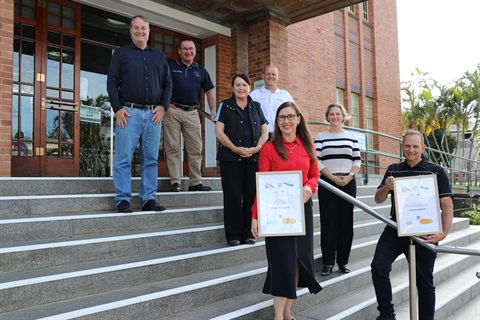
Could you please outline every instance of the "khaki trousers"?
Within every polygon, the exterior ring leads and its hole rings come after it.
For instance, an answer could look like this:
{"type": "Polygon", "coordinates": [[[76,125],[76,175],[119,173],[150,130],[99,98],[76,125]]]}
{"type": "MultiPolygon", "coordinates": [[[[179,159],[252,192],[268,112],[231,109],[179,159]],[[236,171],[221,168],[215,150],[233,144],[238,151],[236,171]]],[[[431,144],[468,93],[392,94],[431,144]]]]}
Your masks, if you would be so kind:
{"type": "Polygon", "coordinates": [[[180,183],[182,171],[181,146],[181,133],[183,134],[186,150],[188,155],[189,175],[189,186],[201,184],[202,141],[200,121],[197,110],[187,111],[177,108],[168,108],[164,116],[163,122],[164,132],[164,141],[168,168],[171,181],[171,184],[180,183]]]}

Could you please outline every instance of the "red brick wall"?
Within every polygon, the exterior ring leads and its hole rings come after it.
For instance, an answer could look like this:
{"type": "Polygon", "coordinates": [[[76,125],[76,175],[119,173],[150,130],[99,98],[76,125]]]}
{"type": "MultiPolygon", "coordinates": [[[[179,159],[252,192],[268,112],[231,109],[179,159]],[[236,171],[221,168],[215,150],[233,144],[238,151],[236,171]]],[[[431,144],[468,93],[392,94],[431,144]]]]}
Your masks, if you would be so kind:
{"type": "MultiPolygon", "coordinates": [[[[396,137],[400,137],[402,132],[401,117],[400,83],[399,70],[398,35],[396,1],[394,0],[379,1],[369,2],[373,24],[375,63],[374,71],[375,77],[375,88],[376,96],[374,102],[374,118],[377,119],[374,130],[396,137]]],[[[394,143],[390,140],[382,137],[378,142],[377,148],[383,152],[397,154],[399,150],[398,143],[394,143]]],[[[386,165],[396,160],[390,159],[381,159],[381,165],[386,165]]]]}
{"type": "Polygon", "coordinates": [[[14,0],[0,0],[0,94],[0,176],[11,176],[11,137],[12,115],[12,98],[13,56],[13,34],[14,0]]]}
{"type": "MultiPolygon", "coordinates": [[[[287,27],[288,37],[288,47],[289,65],[288,84],[284,84],[282,87],[290,92],[308,120],[320,121],[324,121],[324,114],[326,106],[336,100],[336,83],[337,77],[336,72],[337,66],[336,51],[334,31],[335,26],[334,21],[334,13],[330,13],[325,15],[307,20],[287,27]]],[[[311,127],[312,134],[314,134],[322,129],[318,127],[311,127]]],[[[282,70],[279,70],[281,77],[287,76],[282,74],[282,70]]]]}

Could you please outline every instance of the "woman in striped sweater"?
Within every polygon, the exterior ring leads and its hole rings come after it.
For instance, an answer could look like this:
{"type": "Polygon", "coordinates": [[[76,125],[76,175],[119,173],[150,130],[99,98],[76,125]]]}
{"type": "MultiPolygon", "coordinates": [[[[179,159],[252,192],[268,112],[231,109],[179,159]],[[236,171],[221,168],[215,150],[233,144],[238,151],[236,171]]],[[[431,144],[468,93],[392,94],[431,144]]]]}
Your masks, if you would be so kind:
{"type": "MultiPolygon", "coordinates": [[[[358,140],[352,132],[344,131],[342,127],[343,123],[350,118],[342,104],[330,104],[325,112],[325,116],[330,125],[329,130],[316,134],[315,143],[319,171],[323,180],[352,196],[356,198],[356,188],[355,175],[360,171],[361,161],[358,140]]],[[[324,266],[321,275],[326,276],[331,274],[335,260],[341,273],[349,273],[350,271],[347,267],[353,239],[353,205],[319,185],[318,193],[321,227],[321,246],[324,266]]]]}

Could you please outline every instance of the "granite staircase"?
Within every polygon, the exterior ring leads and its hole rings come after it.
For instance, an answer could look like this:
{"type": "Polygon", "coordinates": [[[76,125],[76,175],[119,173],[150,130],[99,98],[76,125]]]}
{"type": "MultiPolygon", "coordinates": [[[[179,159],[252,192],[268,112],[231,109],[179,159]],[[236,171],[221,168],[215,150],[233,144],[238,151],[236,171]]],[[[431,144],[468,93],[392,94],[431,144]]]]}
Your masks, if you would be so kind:
{"type": "MultiPolygon", "coordinates": [[[[204,183],[213,187],[212,192],[164,192],[170,188],[168,179],[159,179],[157,201],[168,208],[162,212],[141,212],[137,193],[132,202],[135,212],[128,214],[116,213],[113,184],[111,178],[0,178],[0,320],[59,319],[273,319],[272,297],[261,293],[266,271],[265,243],[260,239],[255,245],[227,246],[224,235],[221,184],[219,178],[205,178],[204,183]]],[[[293,312],[297,319],[374,319],[377,314],[369,267],[376,243],[384,225],[359,209],[355,209],[355,237],[349,266],[352,272],[345,275],[336,271],[328,277],[320,277],[321,261],[318,202],[314,201],[315,257],[318,279],[325,290],[316,295],[310,295],[306,289],[299,289],[293,312]]],[[[439,253],[435,270],[437,290],[437,319],[450,319],[464,310],[478,311],[480,307],[480,280],[475,276],[480,269],[480,257],[439,253]]],[[[398,319],[409,319],[408,296],[408,266],[403,256],[395,262],[392,278],[398,319]]],[[[469,225],[467,219],[455,218],[451,233],[442,245],[480,248],[480,228],[469,225]]],[[[357,199],[388,216],[389,202],[378,206],[373,200],[376,182],[369,186],[359,186],[357,199]]],[[[133,180],[133,190],[138,190],[138,179],[133,180]]],[[[184,180],[182,190],[188,189],[184,180]]]]}

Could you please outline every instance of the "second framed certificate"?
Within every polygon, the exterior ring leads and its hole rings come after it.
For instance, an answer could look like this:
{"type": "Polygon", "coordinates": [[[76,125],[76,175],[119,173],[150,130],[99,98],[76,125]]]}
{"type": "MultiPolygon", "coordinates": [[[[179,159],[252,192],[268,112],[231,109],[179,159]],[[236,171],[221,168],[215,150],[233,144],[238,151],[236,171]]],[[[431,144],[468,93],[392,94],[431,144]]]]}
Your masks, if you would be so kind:
{"type": "Polygon", "coordinates": [[[438,234],[443,232],[441,220],[441,208],[439,202],[436,174],[429,175],[413,176],[394,179],[395,206],[397,218],[397,226],[398,236],[422,235],[431,234],[438,234]]]}
{"type": "Polygon", "coordinates": [[[274,172],[256,172],[257,196],[258,226],[259,237],[305,235],[305,224],[303,198],[303,192],[302,171],[276,171],[274,172]]]}

